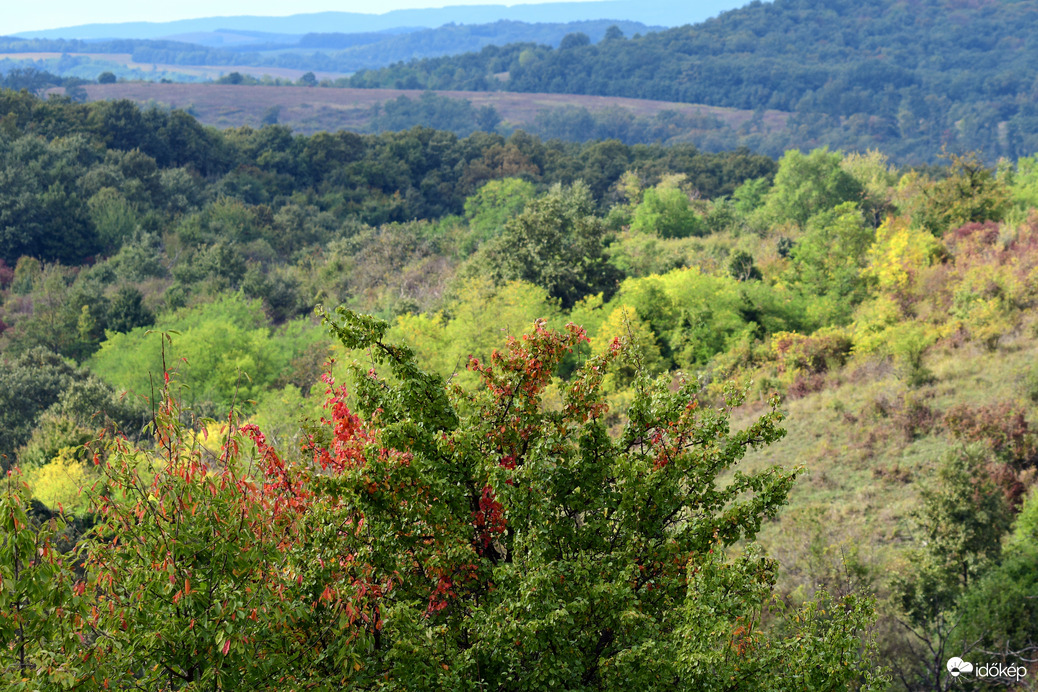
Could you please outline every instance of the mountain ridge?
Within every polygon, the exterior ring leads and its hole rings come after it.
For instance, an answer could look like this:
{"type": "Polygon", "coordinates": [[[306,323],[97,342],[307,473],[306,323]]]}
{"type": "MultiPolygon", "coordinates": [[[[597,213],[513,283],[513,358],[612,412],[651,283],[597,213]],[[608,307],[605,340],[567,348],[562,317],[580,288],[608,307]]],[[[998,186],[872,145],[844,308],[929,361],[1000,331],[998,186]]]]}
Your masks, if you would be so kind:
{"type": "Polygon", "coordinates": [[[395,10],[380,14],[337,12],[304,13],[280,17],[249,15],[206,17],[159,22],[97,23],[43,30],[17,32],[11,35],[23,38],[77,38],[82,39],[161,38],[188,33],[228,30],[243,31],[262,31],[273,34],[324,32],[352,33],[387,30],[402,27],[434,28],[451,23],[474,24],[489,23],[502,19],[532,22],[564,22],[594,19],[609,19],[638,21],[648,25],[677,26],[701,21],[744,4],[741,0],[707,0],[695,4],[658,0],[647,2],[632,0],[597,0],[589,2],[559,2],[519,5],[456,5],[439,8],[395,10]]]}

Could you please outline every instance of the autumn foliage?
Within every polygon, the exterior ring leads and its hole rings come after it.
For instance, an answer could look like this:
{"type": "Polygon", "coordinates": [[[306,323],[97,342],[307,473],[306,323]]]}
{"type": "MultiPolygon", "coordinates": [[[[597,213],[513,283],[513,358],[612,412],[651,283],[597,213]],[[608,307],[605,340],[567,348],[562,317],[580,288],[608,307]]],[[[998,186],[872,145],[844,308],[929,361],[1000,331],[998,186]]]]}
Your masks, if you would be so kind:
{"type": "MultiPolygon", "coordinates": [[[[784,615],[772,595],[776,567],[751,544],[762,523],[784,503],[798,471],[774,467],[746,474],[735,469],[743,454],[783,436],[776,404],[742,430],[731,429],[730,414],[742,397],[730,387],[721,402],[704,400],[696,383],[635,378],[636,395],[620,435],[609,435],[600,388],[604,375],[632,355],[623,340],[615,340],[605,353],[585,359],[574,376],[563,383],[555,375],[562,359],[588,338],[580,327],[551,331],[543,321],[485,361],[468,364],[481,383],[471,392],[420,369],[408,349],[385,342],[386,323],[341,309],[324,320],[347,348],[367,351],[368,366],[355,365],[351,392],[327,376],[326,416],[308,432],[300,454],[286,455],[267,442],[261,429],[228,418],[221,440],[206,439],[190,425],[169,381],[155,408],[151,447],[111,438],[92,447],[101,479],[93,490],[95,524],[75,553],[47,562],[48,631],[21,649],[29,655],[2,673],[30,689],[546,689],[675,689],[729,681],[738,686],[759,684],[782,659],[793,673],[773,689],[792,689],[824,664],[823,690],[868,684],[872,674],[859,638],[869,619],[869,603],[854,596],[784,615]],[[750,545],[744,553],[729,552],[740,541],[750,545]]],[[[46,541],[49,529],[37,526],[34,535],[46,541]]],[[[20,506],[9,492],[4,508],[20,506]]]]}

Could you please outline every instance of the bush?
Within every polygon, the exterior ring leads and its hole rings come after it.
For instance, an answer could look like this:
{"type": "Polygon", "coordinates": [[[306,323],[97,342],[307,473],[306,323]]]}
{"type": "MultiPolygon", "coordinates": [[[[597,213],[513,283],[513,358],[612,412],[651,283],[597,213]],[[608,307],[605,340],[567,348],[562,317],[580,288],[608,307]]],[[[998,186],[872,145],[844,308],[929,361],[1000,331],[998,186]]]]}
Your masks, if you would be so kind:
{"type": "MultiPolygon", "coordinates": [[[[61,680],[66,686],[102,679],[114,688],[196,687],[266,689],[473,689],[487,685],[509,690],[560,689],[679,689],[702,684],[710,689],[736,676],[748,686],[780,689],[868,687],[878,678],[864,633],[871,620],[871,601],[852,595],[836,599],[820,591],[817,600],[787,613],[773,597],[776,566],[752,543],[762,524],[784,504],[798,471],[773,468],[731,473],[746,453],[782,437],[776,401],[745,429],[731,430],[728,411],[741,403],[741,394],[729,387],[724,407],[701,406],[697,385],[639,377],[623,432],[612,440],[603,421],[602,372],[623,347],[590,358],[561,390],[557,408],[542,400],[563,355],[587,338],[578,326],[554,333],[541,323],[486,361],[469,363],[481,384],[468,391],[420,370],[409,349],[385,342],[387,323],[341,310],[325,319],[348,350],[366,349],[369,359],[353,366],[354,394],[329,382],[328,417],[309,434],[305,459],[293,464],[280,456],[257,427],[234,424],[203,446],[167,386],[156,410],[154,446],[111,440],[100,463],[105,490],[94,498],[99,523],[81,550],[89,577],[71,588],[68,567],[48,557],[37,589],[58,605],[51,619],[34,619],[59,633],[21,641],[29,663],[0,671],[5,682],[61,680]]],[[[5,587],[1,623],[19,611],[5,587]]],[[[0,552],[5,571],[12,563],[10,550],[0,552]]]]}

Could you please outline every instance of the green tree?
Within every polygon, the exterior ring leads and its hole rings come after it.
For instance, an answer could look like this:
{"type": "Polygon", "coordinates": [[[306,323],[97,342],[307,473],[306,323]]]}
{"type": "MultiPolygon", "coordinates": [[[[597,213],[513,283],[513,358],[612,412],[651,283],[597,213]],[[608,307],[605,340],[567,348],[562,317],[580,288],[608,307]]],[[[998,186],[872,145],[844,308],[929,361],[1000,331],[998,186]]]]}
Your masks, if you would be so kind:
{"type": "Polygon", "coordinates": [[[635,207],[631,223],[631,229],[639,232],[655,233],[664,238],[679,238],[703,235],[708,231],[705,222],[700,214],[692,207],[688,193],[679,187],[679,180],[670,178],[652,188],[645,190],[641,203],[635,207]]]}
{"type": "Polygon", "coordinates": [[[0,680],[8,690],[63,689],[75,681],[75,656],[61,624],[61,611],[74,605],[72,572],[55,545],[56,534],[64,527],[56,518],[43,523],[33,516],[29,490],[18,473],[6,474],[0,493],[0,524],[4,537],[0,545],[0,680]]]}
{"type": "Polygon", "coordinates": [[[1025,665],[1038,648],[1038,529],[1038,493],[1032,491],[1022,506],[1003,550],[999,564],[973,583],[964,595],[959,604],[963,624],[958,636],[962,650],[968,645],[985,651],[993,658],[998,657],[1007,665],[1025,665]]]}
{"type": "Polygon", "coordinates": [[[963,615],[957,608],[958,601],[998,559],[1002,537],[1009,526],[1009,511],[1002,493],[986,472],[985,461],[977,449],[951,450],[939,461],[935,481],[921,491],[921,506],[914,514],[916,525],[916,544],[908,554],[910,569],[892,580],[893,600],[909,639],[902,653],[905,660],[900,670],[903,679],[916,678],[930,689],[949,690],[953,680],[943,666],[949,657],[969,653],[953,647],[961,642],[963,615]]]}
{"type": "Polygon", "coordinates": [[[1005,180],[997,178],[992,170],[983,165],[976,153],[966,156],[952,155],[947,177],[923,188],[918,205],[913,211],[913,220],[937,237],[968,222],[1000,221],[1010,207],[1011,195],[1005,180]]]}
{"type": "Polygon", "coordinates": [[[118,191],[112,188],[103,188],[88,200],[87,204],[92,222],[95,228],[100,242],[108,253],[114,252],[120,248],[124,242],[132,236],[137,227],[137,215],[134,209],[118,191]]]}
{"type": "Polygon", "coordinates": [[[786,152],[780,160],[773,186],[765,198],[763,210],[765,217],[773,223],[791,221],[802,227],[806,225],[809,218],[820,212],[830,210],[845,202],[861,203],[864,190],[862,184],[841,167],[842,157],[840,153],[823,148],[814,150],[806,155],[795,149],[786,152]]]}
{"type": "Polygon", "coordinates": [[[476,194],[466,199],[464,207],[472,237],[469,242],[472,246],[470,250],[479,244],[503,232],[506,223],[512,218],[522,212],[524,208],[535,196],[535,188],[533,184],[520,178],[506,178],[487,182],[479,189],[476,194]]]}
{"type": "Polygon", "coordinates": [[[366,356],[352,366],[353,394],[330,383],[326,419],[309,429],[304,457],[293,463],[280,456],[256,426],[237,427],[235,417],[207,441],[164,386],[154,412],[153,441],[139,447],[118,436],[94,449],[104,481],[95,497],[97,524],[83,543],[85,577],[54,561],[40,589],[61,609],[35,620],[58,634],[24,639],[28,664],[4,672],[14,681],[50,677],[54,682],[114,688],[385,689],[570,689],[579,690],[715,688],[720,680],[749,689],[870,689],[876,675],[861,637],[871,618],[868,601],[823,597],[785,616],[773,598],[774,563],[762,557],[753,537],[786,500],[798,470],[736,470],[744,454],[782,437],[777,400],[740,430],[729,423],[743,396],[730,386],[720,407],[707,404],[695,384],[638,374],[623,430],[614,438],[607,433],[600,384],[610,362],[625,355],[621,342],[584,362],[550,405],[546,400],[562,357],[588,338],[578,326],[551,332],[542,321],[484,362],[469,363],[481,384],[468,390],[420,369],[409,348],[386,342],[388,323],[341,309],[324,319],[348,351],[366,356]]]}
{"type": "Polygon", "coordinates": [[[154,314],[143,305],[143,296],[138,288],[131,286],[124,286],[118,291],[109,304],[106,324],[108,329],[117,333],[124,333],[138,327],[144,327],[152,325],[155,320],[154,314]]]}
{"type": "Polygon", "coordinates": [[[13,359],[0,358],[0,466],[5,470],[10,467],[15,449],[25,443],[32,433],[38,417],[57,400],[74,378],[84,374],[58,355],[39,347],[13,359]]]}
{"type": "MultiPolygon", "coordinates": [[[[484,384],[472,393],[444,388],[442,379],[420,371],[409,350],[384,342],[387,324],[341,310],[328,321],[348,349],[367,349],[377,369],[358,364],[354,402],[362,421],[376,415],[382,429],[377,438],[405,456],[407,464],[367,455],[365,464],[348,464],[358,503],[368,521],[377,573],[406,574],[385,614],[386,650],[370,659],[371,675],[394,686],[423,685],[470,689],[489,683],[509,689],[541,689],[552,684],[567,689],[672,689],[698,685],[712,675],[697,664],[705,657],[726,662],[743,652],[740,626],[755,632],[770,587],[754,588],[757,570],[734,575],[726,585],[703,579],[709,598],[733,597],[739,608],[710,608],[692,584],[734,541],[752,540],[763,520],[782,504],[796,473],[775,468],[718,479],[722,469],[733,468],[746,451],[782,436],[774,408],[740,432],[729,428],[727,408],[701,407],[697,385],[639,377],[627,424],[617,440],[606,435],[600,387],[606,365],[623,351],[622,345],[588,360],[563,389],[559,408],[546,408],[541,401],[562,356],[586,338],[576,326],[556,334],[542,324],[484,362],[470,364],[484,384]],[[409,527],[439,527],[421,537],[409,527]],[[435,495],[434,505],[409,498],[435,495]]],[[[831,631],[846,635],[821,637],[827,644],[801,656],[800,663],[822,681],[818,689],[841,689],[870,675],[869,664],[857,658],[861,620],[837,610],[831,631]]],[[[741,672],[745,685],[765,685],[774,673],[749,667],[741,672]]],[[[356,422],[347,437],[338,437],[334,450],[360,449],[356,422]]],[[[728,406],[738,406],[741,396],[729,389],[728,406]]],[[[775,635],[776,648],[798,640],[775,635]]]]}
{"type": "Polygon", "coordinates": [[[602,220],[595,215],[594,202],[587,186],[579,182],[567,187],[556,184],[544,195],[529,203],[523,212],[506,224],[505,231],[487,253],[491,271],[502,279],[519,279],[544,287],[567,308],[586,295],[602,292],[609,296],[614,291],[620,274],[606,259],[604,252],[605,230],[602,220]]]}
{"type": "Polygon", "coordinates": [[[820,212],[808,219],[804,234],[794,246],[790,254],[792,259],[791,276],[794,282],[801,285],[807,294],[820,299],[822,314],[818,316],[820,322],[825,324],[842,323],[848,320],[854,307],[866,297],[866,281],[863,273],[869,262],[869,251],[875,239],[875,230],[866,224],[858,206],[852,202],[844,202],[832,209],[820,212]]]}

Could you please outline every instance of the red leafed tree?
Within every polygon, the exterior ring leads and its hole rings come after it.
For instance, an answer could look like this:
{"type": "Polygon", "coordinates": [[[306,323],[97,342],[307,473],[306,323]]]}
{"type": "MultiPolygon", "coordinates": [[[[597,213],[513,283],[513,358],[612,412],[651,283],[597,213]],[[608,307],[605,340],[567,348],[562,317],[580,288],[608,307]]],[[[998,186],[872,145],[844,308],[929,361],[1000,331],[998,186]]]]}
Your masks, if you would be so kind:
{"type": "Polygon", "coordinates": [[[65,593],[61,620],[76,637],[55,636],[50,658],[76,662],[62,671],[85,686],[130,689],[547,689],[718,689],[723,686],[791,690],[810,676],[814,690],[865,686],[873,674],[860,635],[870,618],[868,603],[853,596],[794,614],[782,635],[772,636],[762,625],[774,582],[774,565],[751,545],[762,522],[783,504],[796,474],[776,467],[745,474],[734,468],[748,449],[766,445],[782,436],[775,407],[741,430],[732,430],[728,416],[741,397],[730,388],[720,406],[701,399],[697,385],[637,377],[623,432],[611,436],[599,387],[615,360],[631,357],[621,341],[584,363],[567,382],[557,379],[558,364],[587,336],[572,324],[560,333],[540,323],[485,362],[470,362],[482,384],[469,392],[421,369],[408,349],[386,342],[387,323],[341,309],[324,320],[347,348],[367,350],[371,368],[355,366],[350,392],[328,380],[327,418],[309,434],[302,461],[289,462],[267,443],[260,429],[230,420],[219,452],[208,452],[167,389],[155,414],[153,447],[143,450],[117,438],[95,456],[105,481],[95,490],[97,526],[84,542],[80,581],[65,593]],[[741,557],[730,558],[725,549],[739,540],[751,543],[741,557]],[[779,666],[789,677],[772,677],[779,666]]]}
{"type": "Polygon", "coordinates": [[[218,455],[208,451],[197,433],[185,425],[167,376],[167,387],[154,415],[154,449],[141,450],[118,438],[93,457],[103,472],[104,484],[96,490],[95,514],[98,522],[83,548],[84,577],[74,590],[80,606],[69,619],[80,638],[80,680],[108,688],[161,689],[305,689],[316,681],[346,683],[360,665],[358,654],[379,629],[378,600],[393,585],[391,576],[375,574],[356,549],[364,518],[354,509],[321,492],[322,467],[286,464],[254,425],[236,429],[233,415],[218,455]]]}

